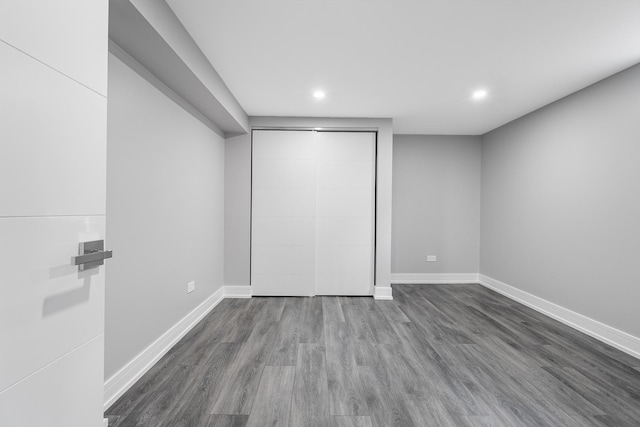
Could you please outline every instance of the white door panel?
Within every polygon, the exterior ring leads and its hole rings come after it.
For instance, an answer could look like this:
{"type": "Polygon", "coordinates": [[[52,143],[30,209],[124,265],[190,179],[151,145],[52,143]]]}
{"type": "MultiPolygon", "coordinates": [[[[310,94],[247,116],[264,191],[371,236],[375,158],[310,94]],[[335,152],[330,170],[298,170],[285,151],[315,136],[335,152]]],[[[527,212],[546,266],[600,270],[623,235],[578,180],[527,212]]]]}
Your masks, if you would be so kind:
{"type": "Polygon", "coordinates": [[[313,188],[316,184],[314,175],[308,172],[316,167],[314,159],[288,159],[285,161],[278,159],[265,158],[258,160],[253,168],[253,178],[254,188],[313,188]]]}
{"type": "Polygon", "coordinates": [[[316,278],[316,295],[343,295],[368,296],[373,294],[373,286],[369,277],[358,274],[332,274],[326,275],[318,274],[316,278]],[[352,289],[358,290],[359,292],[350,291],[352,289]],[[369,289],[369,291],[363,291],[369,289]]]}
{"type": "Polygon", "coordinates": [[[312,188],[259,188],[253,190],[253,197],[252,208],[253,216],[257,218],[262,217],[315,217],[316,197],[312,188]]]}
{"type": "Polygon", "coordinates": [[[78,255],[79,242],[105,239],[106,214],[106,114],[108,2],[63,1],[49,2],[27,0],[3,2],[0,6],[0,63],[2,67],[0,90],[2,123],[0,130],[0,334],[0,426],[23,427],[45,426],[102,427],[104,328],[104,266],[80,272],[78,266],[71,266],[72,257],[78,255]]]}
{"type": "Polygon", "coordinates": [[[319,188],[329,188],[371,190],[372,174],[372,161],[322,161],[318,163],[318,174],[317,183],[319,188]]]}
{"type": "Polygon", "coordinates": [[[316,250],[314,245],[304,246],[253,245],[252,249],[253,261],[251,268],[253,273],[258,274],[280,274],[284,275],[289,274],[302,275],[314,272],[315,264],[315,254],[316,250]]]}
{"type": "Polygon", "coordinates": [[[318,156],[317,173],[318,177],[317,200],[317,272],[316,293],[320,295],[373,295],[373,261],[375,157],[375,135],[371,133],[350,133],[328,132],[318,134],[318,156]]]}
{"type": "Polygon", "coordinates": [[[367,162],[371,164],[374,162],[374,134],[370,132],[318,132],[317,135],[320,142],[317,149],[318,153],[318,161],[346,161],[367,162]]]}
{"type": "Polygon", "coordinates": [[[0,141],[2,152],[0,156],[0,216],[73,215],[103,215],[106,209],[104,189],[106,185],[106,98],[92,91],[41,63],[0,42],[0,62],[2,66],[2,77],[0,81],[0,114],[2,121],[0,128],[0,141]]]}
{"type": "Polygon", "coordinates": [[[102,381],[91,381],[92,378],[99,378],[103,376],[104,354],[104,338],[101,334],[38,371],[5,391],[0,392],[0,425],[10,427],[101,427],[104,423],[102,414],[103,386],[102,381]]]}
{"type": "Polygon", "coordinates": [[[312,295],[315,266],[315,213],[316,209],[315,178],[315,142],[310,136],[310,132],[290,131],[255,131],[253,135],[252,152],[253,159],[252,186],[252,229],[251,274],[252,295],[312,295]]]}
{"type": "Polygon", "coordinates": [[[3,390],[31,373],[35,367],[45,366],[85,342],[102,333],[104,329],[104,266],[79,273],[78,266],[71,266],[71,256],[77,254],[78,242],[102,239],[105,232],[105,216],[91,217],[72,217],[0,218],[0,257],[3,266],[0,270],[0,335],[3,341],[0,353],[0,390],[3,390]]]}
{"type": "Polygon", "coordinates": [[[374,178],[375,174],[375,133],[314,132],[306,131],[254,131],[253,136],[251,285],[253,295],[373,295],[374,178]]]}
{"type": "Polygon", "coordinates": [[[316,227],[314,217],[260,217],[254,219],[254,228],[251,236],[253,244],[257,246],[264,245],[306,245],[313,246],[316,232],[316,227]]]}
{"type": "Polygon", "coordinates": [[[371,224],[373,197],[359,189],[317,188],[317,216],[322,217],[359,217],[371,224]]]}
{"type": "Polygon", "coordinates": [[[315,161],[316,157],[316,149],[314,140],[304,135],[308,132],[294,131],[255,131],[254,136],[258,135],[258,139],[254,139],[252,150],[253,159],[297,159],[302,160],[306,159],[315,161]]]}
{"type": "Polygon", "coordinates": [[[366,275],[370,273],[371,265],[369,250],[370,245],[348,245],[342,246],[332,245],[330,246],[318,246],[316,258],[317,262],[317,270],[319,275],[340,274],[355,274],[366,275]]]}
{"type": "Polygon", "coordinates": [[[252,295],[287,296],[313,296],[314,292],[315,276],[312,274],[297,275],[293,274],[260,274],[252,272],[251,279],[252,295]]]}
{"type": "MultiPolygon", "coordinates": [[[[69,76],[73,79],[106,96],[107,46],[108,22],[106,18],[108,11],[108,0],[58,0],[52,1],[30,0],[9,0],[0,2],[0,39],[42,62],[69,76]]],[[[4,66],[6,62],[0,61],[4,66]]]]}
{"type": "Polygon", "coordinates": [[[370,221],[365,221],[359,217],[317,217],[317,242],[318,246],[338,245],[372,245],[372,233],[370,221]]]}

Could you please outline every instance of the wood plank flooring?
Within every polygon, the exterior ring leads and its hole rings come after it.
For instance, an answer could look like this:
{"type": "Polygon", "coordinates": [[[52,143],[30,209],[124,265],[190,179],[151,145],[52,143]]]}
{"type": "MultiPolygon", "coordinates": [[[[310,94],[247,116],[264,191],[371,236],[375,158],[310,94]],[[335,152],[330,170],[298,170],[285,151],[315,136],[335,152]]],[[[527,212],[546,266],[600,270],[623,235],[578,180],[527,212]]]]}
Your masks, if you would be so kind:
{"type": "Polygon", "coordinates": [[[394,301],[376,301],[371,298],[343,297],[230,299],[222,302],[106,412],[111,427],[174,426],[220,427],[271,426],[385,427],[390,426],[640,426],[640,361],[477,284],[461,285],[393,285],[394,301]]]}

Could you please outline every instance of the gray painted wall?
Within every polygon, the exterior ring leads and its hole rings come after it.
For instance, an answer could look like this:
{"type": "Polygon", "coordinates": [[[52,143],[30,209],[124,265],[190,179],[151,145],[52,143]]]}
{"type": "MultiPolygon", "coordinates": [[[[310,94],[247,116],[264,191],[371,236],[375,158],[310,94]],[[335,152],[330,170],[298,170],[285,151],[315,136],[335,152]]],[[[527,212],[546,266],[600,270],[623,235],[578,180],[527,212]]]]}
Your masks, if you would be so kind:
{"type": "Polygon", "coordinates": [[[107,245],[115,251],[106,268],[106,287],[105,378],[109,378],[223,285],[224,173],[224,139],[189,114],[111,54],[109,60],[108,144],[107,161],[107,245]],[[186,293],[187,282],[196,280],[196,290],[190,294],[186,293]]]}
{"type": "Polygon", "coordinates": [[[418,274],[423,273],[477,273],[479,269],[481,137],[467,136],[394,135],[393,172],[392,273],[418,274]],[[437,262],[427,262],[427,255],[437,255],[437,262]]]}
{"type": "Polygon", "coordinates": [[[483,138],[482,148],[481,273],[485,275],[636,336],[640,336],[640,288],[637,277],[640,253],[640,66],[635,66],[487,134],[483,138]]]}
{"type": "Polygon", "coordinates": [[[226,139],[225,152],[225,201],[224,212],[225,216],[224,275],[224,285],[229,286],[250,286],[250,250],[251,246],[250,235],[251,218],[250,214],[251,204],[251,134],[247,134],[226,139]]]}

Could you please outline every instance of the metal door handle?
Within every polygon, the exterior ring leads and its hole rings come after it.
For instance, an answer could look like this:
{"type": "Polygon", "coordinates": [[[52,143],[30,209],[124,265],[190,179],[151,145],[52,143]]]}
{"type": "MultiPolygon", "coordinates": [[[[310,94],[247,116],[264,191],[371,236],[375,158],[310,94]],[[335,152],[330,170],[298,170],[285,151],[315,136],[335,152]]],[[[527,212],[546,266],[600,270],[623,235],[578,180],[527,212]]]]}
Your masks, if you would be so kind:
{"type": "Polygon", "coordinates": [[[106,251],[99,251],[93,252],[83,255],[72,257],[72,265],[80,265],[85,264],[96,261],[107,259],[112,257],[112,250],[106,251]]]}
{"type": "Polygon", "coordinates": [[[104,259],[112,258],[113,252],[110,250],[104,250],[104,240],[95,240],[97,241],[83,242],[79,243],[79,255],[71,258],[71,265],[79,265],[79,270],[82,271],[99,266],[104,264],[104,259]]]}

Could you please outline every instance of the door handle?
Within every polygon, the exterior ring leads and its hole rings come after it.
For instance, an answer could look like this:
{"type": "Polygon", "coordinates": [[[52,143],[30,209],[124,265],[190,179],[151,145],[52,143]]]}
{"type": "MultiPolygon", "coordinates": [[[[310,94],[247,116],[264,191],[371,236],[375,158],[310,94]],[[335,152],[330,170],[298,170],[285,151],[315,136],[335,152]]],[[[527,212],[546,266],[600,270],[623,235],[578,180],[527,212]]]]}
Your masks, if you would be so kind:
{"type": "Polygon", "coordinates": [[[104,251],[104,240],[97,240],[95,241],[83,242],[79,243],[79,255],[71,258],[71,265],[79,265],[79,270],[82,271],[99,266],[104,264],[104,260],[112,257],[114,251],[108,250],[104,251]]]}

